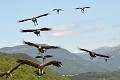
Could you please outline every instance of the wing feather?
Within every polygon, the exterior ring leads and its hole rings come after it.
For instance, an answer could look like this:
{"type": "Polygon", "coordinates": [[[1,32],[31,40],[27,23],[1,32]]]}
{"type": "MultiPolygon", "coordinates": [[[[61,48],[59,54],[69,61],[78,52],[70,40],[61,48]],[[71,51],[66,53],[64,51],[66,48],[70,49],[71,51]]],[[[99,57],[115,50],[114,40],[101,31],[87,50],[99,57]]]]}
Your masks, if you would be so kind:
{"type": "Polygon", "coordinates": [[[2,77],[7,73],[5,72],[3,73],[2,74],[1,72],[0,77],[2,77]]]}
{"type": "Polygon", "coordinates": [[[19,63],[26,64],[30,66],[32,66],[36,68],[38,68],[38,65],[40,64],[30,61],[31,60],[26,60],[18,59],[17,62],[19,63]]]}
{"type": "Polygon", "coordinates": [[[46,66],[52,65],[58,67],[58,68],[62,66],[62,63],[60,61],[56,61],[54,60],[52,61],[51,61],[47,63],[44,64],[44,68],[46,66]]]}
{"type": "Polygon", "coordinates": [[[110,57],[106,55],[98,54],[96,53],[95,55],[102,57],[110,58],[110,57]]]}
{"type": "Polygon", "coordinates": [[[43,58],[43,56],[37,56],[34,58],[43,58]]]}
{"type": "Polygon", "coordinates": [[[23,22],[29,20],[31,20],[31,18],[27,18],[29,19],[20,20],[17,22],[23,22]]]}
{"type": "Polygon", "coordinates": [[[18,68],[21,64],[21,63],[17,65],[10,70],[10,74],[11,73],[18,68]]]}
{"type": "Polygon", "coordinates": [[[78,48],[81,50],[87,52],[92,52],[86,49],[78,48]]]}
{"type": "Polygon", "coordinates": [[[43,48],[48,49],[55,49],[60,47],[54,46],[42,46],[43,48]]]}
{"type": "Polygon", "coordinates": [[[29,42],[24,41],[24,44],[31,45],[29,46],[34,46],[38,48],[39,48],[39,45],[29,42]]]}
{"type": "Polygon", "coordinates": [[[26,30],[21,30],[21,32],[33,32],[37,30],[34,29],[30,29],[26,30]]]}
{"type": "Polygon", "coordinates": [[[49,13],[48,13],[35,17],[38,18],[49,15],[49,13]]]}
{"type": "Polygon", "coordinates": [[[42,28],[39,30],[44,31],[51,31],[53,29],[49,28],[42,28]]]}
{"type": "Polygon", "coordinates": [[[83,7],[86,8],[91,8],[89,7],[83,7]]]}
{"type": "Polygon", "coordinates": [[[51,55],[45,55],[46,58],[50,57],[54,57],[51,55]]]}

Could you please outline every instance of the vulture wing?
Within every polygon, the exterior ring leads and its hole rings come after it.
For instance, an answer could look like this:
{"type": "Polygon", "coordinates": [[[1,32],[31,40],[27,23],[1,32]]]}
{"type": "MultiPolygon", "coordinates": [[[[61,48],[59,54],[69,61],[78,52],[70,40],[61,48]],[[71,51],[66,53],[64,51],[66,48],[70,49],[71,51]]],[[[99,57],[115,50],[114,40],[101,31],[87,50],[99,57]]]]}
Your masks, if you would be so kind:
{"type": "Polygon", "coordinates": [[[42,46],[43,48],[48,49],[55,49],[60,47],[54,46],[42,46]]]}
{"type": "Polygon", "coordinates": [[[38,67],[39,64],[31,61],[30,60],[26,60],[18,59],[17,62],[20,63],[24,64],[35,67],[35,68],[39,68],[38,67]]]}
{"type": "Polygon", "coordinates": [[[31,20],[31,18],[27,18],[29,19],[20,20],[17,22],[23,22],[29,20],[31,20]]]}
{"type": "Polygon", "coordinates": [[[83,7],[86,8],[91,8],[89,7],[83,7]]]}
{"type": "Polygon", "coordinates": [[[57,10],[59,9],[53,9],[53,11],[57,10]]]}
{"type": "Polygon", "coordinates": [[[83,51],[91,53],[89,52],[92,52],[86,49],[78,48],[83,51]]]}
{"type": "Polygon", "coordinates": [[[21,64],[21,63],[17,65],[10,70],[10,74],[11,73],[18,68],[21,64]]]}
{"type": "Polygon", "coordinates": [[[43,58],[43,56],[37,56],[34,58],[43,58]]]}
{"type": "Polygon", "coordinates": [[[58,68],[62,66],[62,63],[58,61],[53,60],[53,61],[48,62],[44,64],[44,68],[46,66],[52,65],[58,67],[58,68]]]}
{"type": "Polygon", "coordinates": [[[33,32],[37,30],[35,29],[30,29],[26,30],[21,30],[21,32],[33,32]]]}
{"type": "Polygon", "coordinates": [[[45,55],[46,58],[53,57],[52,55],[45,55]]]}
{"type": "Polygon", "coordinates": [[[49,28],[42,28],[39,30],[44,31],[51,31],[53,29],[49,28]]]}
{"type": "Polygon", "coordinates": [[[5,72],[1,74],[0,73],[0,77],[2,77],[7,73],[5,72]]]}
{"type": "Polygon", "coordinates": [[[39,45],[29,42],[24,41],[24,44],[31,45],[29,46],[34,46],[38,48],[39,48],[39,45]]]}
{"type": "Polygon", "coordinates": [[[95,55],[102,57],[109,58],[110,58],[110,57],[106,55],[98,54],[96,53],[95,55]]]}
{"type": "Polygon", "coordinates": [[[48,13],[35,17],[38,18],[49,15],[49,13],[48,13]]]}
{"type": "Polygon", "coordinates": [[[78,9],[82,9],[80,8],[74,8],[77,10],[78,9]]]}

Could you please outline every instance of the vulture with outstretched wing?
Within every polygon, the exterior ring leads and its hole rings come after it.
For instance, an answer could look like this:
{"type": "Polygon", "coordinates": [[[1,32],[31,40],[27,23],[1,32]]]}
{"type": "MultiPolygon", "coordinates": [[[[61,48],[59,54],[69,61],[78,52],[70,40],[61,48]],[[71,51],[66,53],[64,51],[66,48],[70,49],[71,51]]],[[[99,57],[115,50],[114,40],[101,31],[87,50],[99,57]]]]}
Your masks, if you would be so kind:
{"type": "MultiPolygon", "coordinates": [[[[56,46],[45,46],[38,44],[36,44],[29,42],[24,41],[24,45],[25,44],[36,47],[37,49],[38,47],[38,50],[40,53],[44,53],[46,49],[56,49],[60,47],[56,46]]],[[[38,54],[39,54],[39,53],[38,52],[38,54]]],[[[41,55],[42,55],[43,54],[41,54],[41,55]]]]}
{"type": "Polygon", "coordinates": [[[37,21],[37,17],[38,18],[49,15],[49,13],[48,13],[41,15],[31,18],[20,20],[17,22],[22,22],[26,21],[31,20],[33,21],[34,25],[38,25],[37,21]]]}
{"type": "Polygon", "coordinates": [[[90,51],[86,49],[84,49],[78,48],[81,50],[87,52],[89,52],[89,54],[91,57],[91,59],[97,56],[106,58],[110,58],[111,57],[106,55],[95,53],[97,52],[90,51]]]}
{"type": "Polygon", "coordinates": [[[33,29],[21,30],[21,32],[32,32],[38,36],[40,36],[40,31],[51,31],[53,29],[49,28],[42,28],[40,29],[33,29]]]}
{"type": "Polygon", "coordinates": [[[57,11],[57,13],[58,15],[60,11],[65,11],[61,9],[53,9],[53,11],[57,11]]]}
{"type": "Polygon", "coordinates": [[[42,58],[44,62],[46,59],[47,58],[54,57],[51,55],[44,55],[46,56],[40,55],[42,56],[37,56],[34,58],[42,58]]]}
{"type": "Polygon", "coordinates": [[[26,60],[18,59],[17,62],[20,63],[28,65],[34,67],[38,69],[38,73],[36,73],[40,76],[43,76],[41,75],[45,74],[44,69],[46,66],[52,65],[58,67],[58,68],[62,66],[62,63],[58,61],[52,60],[54,61],[50,61],[46,63],[44,63],[42,64],[33,62],[29,60],[26,60]]]}
{"type": "Polygon", "coordinates": [[[3,77],[5,74],[7,79],[10,75],[11,76],[13,75],[11,73],[19,67],[22,63],[21,63],[17,65],[11,69],[6,72],[5,72],[1,74],[0,73],[0,77],[3,77]]]}
{"type": "Polygon", "coordinates": [[[84,13],[84,9],[89,8],[91,7],[79,7],[74,9],[77,9],[75,10],[81,9],[81,12],[84,13]]]}
{"type": "Polygon", "coordinates": [[[81,50],[87,52],[89,52],[89,54],[91,57],[89,58],[94,59],[92,58],[96,57],[96,53],[92,51],[90,51],[86,49],[78,48],[81,50]]]}

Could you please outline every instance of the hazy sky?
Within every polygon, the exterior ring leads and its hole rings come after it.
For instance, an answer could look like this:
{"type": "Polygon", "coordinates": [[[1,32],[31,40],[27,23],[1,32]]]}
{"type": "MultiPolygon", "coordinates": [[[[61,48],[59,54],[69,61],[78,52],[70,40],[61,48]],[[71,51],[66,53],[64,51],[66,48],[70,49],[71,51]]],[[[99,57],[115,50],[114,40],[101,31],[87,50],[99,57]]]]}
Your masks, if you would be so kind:
{"type": "Polygon", "coordinates": [[[23,40],[28,41],[35,43],[52,45],[59,46],[63,47],[71,52],[78,52],[77,46],[82,48],[93,49],[104,46],[112,46],[119,45],[120,39],[120,0],[1,0],[0,3],[0,16],[1,20],[0,25],[0,32],[1,36],[0,41],[0,48],[4,47],[8,47],[17,45],[21,45],[23,40]],[[20,30],[23,29],[32,29],[43,28],[41,27],[46,27],[53,28],[53,31],[47,32],[41,32],[41,36],[39,37],[31,33],[21,33],[20,30]],[[34,26],[33,22],[31,21],[27,21],[23,23],[19,23],[16,21],[23,19],[29,18],[43,14],[48,12],[51,14],[50,15],[38,19],[38,26],[34,26]],[[76,7],[82,7],[85,6],[89,6],[92,8],[86,9],[84,14],[79,10],[75,10],[76,7]],[[60,12],[60,14],[56,14],[56,12],[52,11],[55,8],[61,8],[65,11],[60,12]]]}

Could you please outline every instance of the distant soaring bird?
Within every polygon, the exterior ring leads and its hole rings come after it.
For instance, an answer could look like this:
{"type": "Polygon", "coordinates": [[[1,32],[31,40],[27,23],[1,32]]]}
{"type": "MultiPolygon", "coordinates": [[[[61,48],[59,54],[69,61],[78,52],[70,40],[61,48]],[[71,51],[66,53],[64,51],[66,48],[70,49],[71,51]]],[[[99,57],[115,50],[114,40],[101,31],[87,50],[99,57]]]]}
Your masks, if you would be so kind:
{"type": "Polygon", "coordinates": [[[53,11],[57,11],[57,13],[58,15],[60,11],[65,11],[61,9],[53,9],[53,11]]]}
{"type": "Polygon", "coordinates": [[[92,51],[86,50],[88,49],[84,49],[78,48],[81,50],[87,52],[89,52],[90,57],[91,55],[91,59],[92,59],[97,56],[104,57],[105,58],[109,58],[109,56],[100,54],[98,54],[92,51]]]}
{"type": "Polygon", "coordinates": [[[3,77],[5,74],[7,79],[10,75],[11,76],[13,75],[11,73],[19,67],[22,63],[21,63],[17,65],[11,69],[6,72],[5,72],[1,74],[0,73],[0,77],[3,77]]]}
{"type": "Polygon", "coordinates": [[[39,29],[31,29],[25,30],[21,30],[21,32],[34,32],[34,34],[37,34],[35,35],[40,36],[40,31],[51,31],[53,29],[49,28],[43,28],[39,29]]]}
{"type": "Polygon", "coordinates": [[[36,44],[29,42],[24,41],[24,45],[25,44],[36,47],[37,49],[38,47],[38,50],[41,54],[41,56],[43,52],[44,53],[46,49],[56,49],[60,47],[54,46],[45,46],[38,44],[36,44]]]}
{"type": "Polygon", "coordinates": [[[51,55],[44,55],[46,56],[40,55],[42,56],[37,56],[34,58],[42,58],[44,62],[46,59],[47,58],[54,57],[51,55]]]}
{"type": "Polygon", "coordinates": [[[81,12],[84,13],[84,9],[89,8],[91,7],[79,7],[74,9],[77,9],[75,10],[81,9],[81,12]]]}
{"type": "Polygon", "coordinates": [[[54,61],[50,61],[46,63],[44,63],[42,64],[33,62],[29,60],[26,60],[18,59],[17,62],[20,63],[24,64],[37,68],[38,70],[36,74],[40,76],[43,76],[41,75],[45,74],[44,69],[46,66],[52,65],[58,67],[58,68],[62,66],[62,63],[58,61],[52,60],[54,61]]]}
{"type": "Polygon", "coordinates": [[[45,14],[31,18],[26,19],[17,21],[19,22],[23,22],[28,20],[32,20],[34,24],[34,25],[38,25],[37,21],[37,17],[38,18],[49,15],[49,13],[47,13],[45,14]]]}

